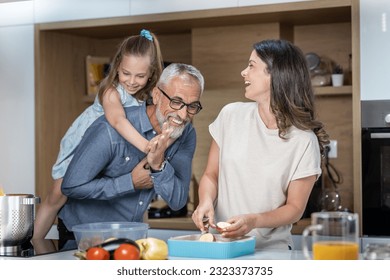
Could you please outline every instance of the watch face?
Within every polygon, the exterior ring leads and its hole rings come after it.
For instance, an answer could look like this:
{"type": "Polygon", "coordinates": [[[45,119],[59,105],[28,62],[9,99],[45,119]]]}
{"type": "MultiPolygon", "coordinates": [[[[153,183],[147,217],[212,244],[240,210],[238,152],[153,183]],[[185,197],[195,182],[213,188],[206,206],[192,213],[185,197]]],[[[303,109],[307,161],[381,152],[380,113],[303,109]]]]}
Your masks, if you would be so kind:
{"type": "Polygon", "coordinates": [[[309,70],[313,70],[319,66],[321,60],[319,56],[315,53],[311,52],[312,53],[307,53],[305,56],[309,70]]]}
{"type": "Polygon", "coordinates": [[[155,170],[150,167],[149,168],[151,172],[159,172],[163,171],[164,167],[165,167],[166,161],[164,160],[161,165],[160,168],[155,170]]]}
{"type": "Polygon", "coordinates": [[[162,163],[160,168],[159,171],[162,171],[164,169],[166,162],[164,159],[163,163],[162,163]]]}

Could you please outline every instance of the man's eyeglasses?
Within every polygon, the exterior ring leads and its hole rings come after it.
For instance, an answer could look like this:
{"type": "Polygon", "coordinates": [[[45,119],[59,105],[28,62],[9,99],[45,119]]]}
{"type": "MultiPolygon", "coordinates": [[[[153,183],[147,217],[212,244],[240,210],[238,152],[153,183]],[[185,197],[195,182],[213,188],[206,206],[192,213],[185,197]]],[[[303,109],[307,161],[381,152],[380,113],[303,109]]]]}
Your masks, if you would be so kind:
{"type": "Polygon", "coordinates": [[[193,115],[197,114],[202,108],[201,103],[198,101],[193,102],[189,104],[188,104],[177,98],[170,98],[162,89],[158,87],[162,94],[170,100],[170,102],[169,104],[171,108],[175,110],[179,110],[183,108],[185,106],[187,106],[187,113],[193,115]]]}

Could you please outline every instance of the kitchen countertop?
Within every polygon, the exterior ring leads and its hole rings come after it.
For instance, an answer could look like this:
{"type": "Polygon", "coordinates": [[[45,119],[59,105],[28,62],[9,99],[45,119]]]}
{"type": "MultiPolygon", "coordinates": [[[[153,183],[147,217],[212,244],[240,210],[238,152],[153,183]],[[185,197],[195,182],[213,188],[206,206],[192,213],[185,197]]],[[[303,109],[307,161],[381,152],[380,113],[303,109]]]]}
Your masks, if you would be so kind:
{"type": "MultiPolygon", "coordinates": [[[[4,256],[0,256],[0,260],[79,260],[74,256],[76,245],[74,241],[69,241],[64,248],[68,248],[68,250],[58,251],[58,240],[54,239],[43,239],[39,240],[32,240],[31,243],[33,252],[38,255],[26,257],[4,256]]],[[[248,260],[289,260],[293,259],[295,260],[304,259],[303,254],[299,247],[295,247],[296,250],[258,250],[254,253],[235,258],[233,259],[248,260]]],[[[184,236],[190,234],[190,235],[200,233],[197,231],[188,231],[156,230],[150,229],[147,236],[158,238],[167,241],[170,237],[177,236],[184,236]]],[[[193,258],[173,257],[169,257],[170,260],[180,260],[191,259],[193,258]]]]}
{"type": "MultiPolygon", "coordinates": [[[[293,239],[295,244],[295,249],[290,251],[284,250],[257,250],[255,253],[235,258],[233,259],[250,260],[304,260],[303,252],[301,250],[301,235],[293,235],[293,239]]],[[[77,251],[73,249],[68,251],[59,252],[36,256],[30,257],[10,257],[0,256],[0,260],[71,260],[76,260],[78,259],[72,255],[77,251]]],[[[149,229],[148,236],[158,238],[167,241],[168,238],[178,236],[194,234],[199,232],[196,230],[176,230],[154,229],[149,229]]],[[[362,251],[368,244],[375,243],[390,244],[390,237],[376,238],[362,237],[360,247],[362,251]]],[[[172,260],[182,260],[185,258],[171,257],[172,260]]],[[[40,246],[41,251],[48,248],[40,246]]]]}
{"type": "MultiPolygon", "coordinates": [[[[258,250],[253,254],[251,254],[235,258],[233,259],[242,260],[302,260],[304,259],[302,251],[298,250],[293,250],[289,251],[283,250],[270,250],[264,251],[258,250]]],[[[79,260],[74,256],[75,250],[71,250],[67,251],[49,254],[36,256],[27,258],[25,257],[5,257],[1,256],[0,260],[79,260]]],[[[190,258],[169,257],[169,260],[184,260],[190,258]]]]}
{"type": "MultiPolygon", "coordinates": [[[[57,240],[49,239],[44,239],[40,240],[35,240],[31,241],[33,248],[33,252],[38,255],[26,257],[6,256],[0,256],[0,260],[77,260],[79,259],[73,255],[77,252],[76,245],[74,241],[69,241],[64,248],[69,248],[66,250],[58,251],[58,247],[57,240]]],[[[254,253],[234,258],[234,259],[247,260],[300,260],[304,259],[302,251],[298,249],[294,250],[256,250],[254,253]]],[[[162,231],[150,230],[149,235],[166,241],[171,236],[181,236],[194,233],[191,231],[181,231],[175,232],[163,230],[162,231]]],[[[173,257],[169,257],[169,260],[183,260],[194,259],[196,258],[173,257]]]]}

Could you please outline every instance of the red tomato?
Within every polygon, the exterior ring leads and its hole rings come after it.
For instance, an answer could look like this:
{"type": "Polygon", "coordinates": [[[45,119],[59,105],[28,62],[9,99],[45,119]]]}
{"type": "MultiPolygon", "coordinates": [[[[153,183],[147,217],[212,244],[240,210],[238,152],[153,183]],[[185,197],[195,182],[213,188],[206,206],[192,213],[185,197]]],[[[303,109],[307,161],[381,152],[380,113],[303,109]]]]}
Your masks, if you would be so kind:
{"type": "Polygon", "coordinates": [[[100,247],[92,247],[87,250],[86,259],[89,260],[109,260],[110,256],[109,252],[106,250],[100,247]]]}
{"type": "Polygon", "coordinates": [[[125,244],[121,244],[114,252],[114,259],[117,260],[139,260],[140,258],[140,253],[139,249],[135,246],[130,244],[124,243],[125,244]]]}

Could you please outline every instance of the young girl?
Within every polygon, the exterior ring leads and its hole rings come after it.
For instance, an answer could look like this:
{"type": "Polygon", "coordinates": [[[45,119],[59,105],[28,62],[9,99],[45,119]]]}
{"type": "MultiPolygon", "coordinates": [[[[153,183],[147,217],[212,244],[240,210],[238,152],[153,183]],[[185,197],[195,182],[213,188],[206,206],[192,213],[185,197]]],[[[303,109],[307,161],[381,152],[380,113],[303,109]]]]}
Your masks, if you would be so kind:
{"type": "Polygon", "coordinates": [[[147,153],[149,149],[149,142],[139,134],[127,119],[123,107],[138,106],[149,97],[149,93],[156,84],[161,74],[163,66],[163,62],[158,40],[154,34],[146,30],[142,30],[139,35],[129,37],[123,41],[113,59],[111,63],[109,73],[101,82],[98,93],[93,105],[89,106],[74,122],[68,130],[61,141],[59,154],[57,160],[52,169],[52,176],[54,180],[54,184],[52,189],[40,207],[35,220],[33,239],[40,239],[45,238],[53,223],[59,210],[65,203],[67,198],[61,193],[61,183],[74,152],[86,130],[97,118],[104,114],[110,124],[129,142],[143,152],[147,153]]]}

